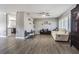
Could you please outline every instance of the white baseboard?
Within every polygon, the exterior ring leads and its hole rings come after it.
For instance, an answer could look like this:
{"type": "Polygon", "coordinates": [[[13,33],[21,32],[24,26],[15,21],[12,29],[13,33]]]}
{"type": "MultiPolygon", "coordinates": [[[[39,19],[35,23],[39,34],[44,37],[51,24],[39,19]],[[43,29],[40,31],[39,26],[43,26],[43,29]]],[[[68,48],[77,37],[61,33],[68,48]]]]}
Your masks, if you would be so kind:
{"type": "Polygon", "coordinates": [[[16,39],[26,39],[23,37],[16,37],[16,39]]]}

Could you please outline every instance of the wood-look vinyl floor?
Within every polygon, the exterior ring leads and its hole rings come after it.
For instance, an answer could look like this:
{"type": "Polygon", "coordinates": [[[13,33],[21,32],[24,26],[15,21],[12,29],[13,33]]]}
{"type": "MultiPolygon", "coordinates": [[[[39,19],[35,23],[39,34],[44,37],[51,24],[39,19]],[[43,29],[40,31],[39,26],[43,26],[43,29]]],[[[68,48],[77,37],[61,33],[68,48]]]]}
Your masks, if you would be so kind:
{"type": "Polygon", "coordinates": [[[72,46],[71,48],[70,45],[68,42],[55,42],[52,37],[51,35],[36,35],[34,38],[26,39],[25,40],[21,39],[16,39],[15,36],[11,36],[7,38],[3,39],[5,38],[0,38],[0,54],[78,54],[79,52],[77,49],[72,46]]]}

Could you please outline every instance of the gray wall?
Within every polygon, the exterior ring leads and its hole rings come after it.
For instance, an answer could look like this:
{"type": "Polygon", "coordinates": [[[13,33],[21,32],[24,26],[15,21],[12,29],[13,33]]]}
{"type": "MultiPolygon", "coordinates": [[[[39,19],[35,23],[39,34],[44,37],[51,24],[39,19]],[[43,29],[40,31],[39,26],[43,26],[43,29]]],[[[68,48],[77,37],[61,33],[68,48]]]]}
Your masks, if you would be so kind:
{"type": "Polygon", "coordinates": [[[32,18],[25,13],[24,14],[24,30],[28,31],[26,32],[32,32],[30,31],[35,29],[34,28],[33,20],[34,22],[33,18],[32,18]]]}
{"type": "Polygon", "coordinates": [[[0,12],[0,37],[5,37],[6,35],[6,13],[4,12],[0,12]]]}
{"type": "Polygon", "coordinates": [[[18,37],[23,38],[24,38],[24,12],[17,12],[16,17],[16,37],[20,38],[18,37]]]}
{"type": "Polygon", "coordinates": [[[47,29],[51,31],[55,29],[56,29],[57,25],[58,27],[57,23],[57,19],[49,18],[44,18],[40,19],[35,19],[34,22],[36,34],[39,34],[39,31],[42,29],[47,29]]]}

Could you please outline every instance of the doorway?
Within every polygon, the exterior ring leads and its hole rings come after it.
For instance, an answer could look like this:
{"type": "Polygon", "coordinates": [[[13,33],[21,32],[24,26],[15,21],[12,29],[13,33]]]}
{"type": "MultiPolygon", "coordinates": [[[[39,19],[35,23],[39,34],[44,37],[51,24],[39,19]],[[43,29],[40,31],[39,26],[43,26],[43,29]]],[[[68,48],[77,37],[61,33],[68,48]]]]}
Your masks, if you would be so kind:
{"type": "Polygon", "coordinates": [[[7,18],[7,36],[16,36],[16,14],[10,13],[8,13],[7,18]]]}

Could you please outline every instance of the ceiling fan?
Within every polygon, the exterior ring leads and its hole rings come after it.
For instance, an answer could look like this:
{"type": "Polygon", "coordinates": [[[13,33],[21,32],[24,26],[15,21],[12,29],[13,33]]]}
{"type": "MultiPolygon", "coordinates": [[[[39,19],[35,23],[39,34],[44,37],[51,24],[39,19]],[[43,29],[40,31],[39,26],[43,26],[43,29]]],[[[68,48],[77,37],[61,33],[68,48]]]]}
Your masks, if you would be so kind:
{"type": "Polygon", "coordinates": [[[47,12],[43,12],[39,13],[36,14],[46,15],[44,16],[49,16],[51,15],[47,12]]]}

